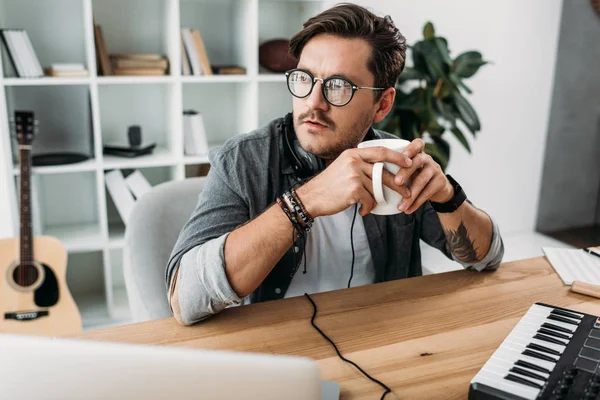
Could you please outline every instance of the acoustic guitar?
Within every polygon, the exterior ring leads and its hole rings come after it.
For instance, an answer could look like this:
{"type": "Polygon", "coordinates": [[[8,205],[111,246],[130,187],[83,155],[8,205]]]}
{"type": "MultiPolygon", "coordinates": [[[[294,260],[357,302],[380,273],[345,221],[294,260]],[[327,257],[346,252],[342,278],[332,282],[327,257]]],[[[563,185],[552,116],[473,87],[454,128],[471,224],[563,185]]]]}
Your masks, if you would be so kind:
{"type": "Polygon", "coordinates": [[[54,336],[75,333],[82,330],[80,313],[66,284],[67,252],[63,245],[55,238],[47,236],[32,237],[30,176],[31,170],[31,151],[35,127],[33,111],[15,111],[15,129],[18,142],[20,166],[20,239],[12,238],[0,240],[0,332],[4,332],[54,336]]]}

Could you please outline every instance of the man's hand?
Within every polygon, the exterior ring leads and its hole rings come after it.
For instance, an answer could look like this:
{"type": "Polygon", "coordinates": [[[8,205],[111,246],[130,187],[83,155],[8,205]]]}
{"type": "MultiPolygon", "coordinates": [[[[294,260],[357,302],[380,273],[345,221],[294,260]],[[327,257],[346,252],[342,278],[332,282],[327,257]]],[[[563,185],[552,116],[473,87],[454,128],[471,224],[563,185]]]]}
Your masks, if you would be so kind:
{"type": "MultiPolygon", "coordinates": [[[[357,203],[361,204],[359,212],[361,216],[368,214],[377,204],[373,194],[372,174],[374,162],[388,162],[398,165],[403,169],[410,169],[414,162],[412,152],[405,154],[382,147],[370,147],[368,148],[355,148],[346,150],[337,158],[322,172],[296,190],[298,195],[309,213],[314,218],[319,216],[332,215],[344,210],[350,206],[357,203]]],[[[382,178],[383,184],[405,196],[409,194],[408,188],[394,183],[394,175],[388,171],[384,169],[382,178]]]]}
{"type": "Polygon", "coordinates": [[[404,155],[412,160],[412,165],[407,168],[400,168],[394,179],[395,186],[402,186],[406,189],[408,181],[409,188],[407,188],[408,193],[399,192],[405,197],[399,205],[399,210],[409,214],[414,213],[426,200],[442,203],[450,200],[454,194],[453,188],[440,167],[429,154],[424,153],[424,142],[420,139],[415,139],[402,152],[404,155]]]}

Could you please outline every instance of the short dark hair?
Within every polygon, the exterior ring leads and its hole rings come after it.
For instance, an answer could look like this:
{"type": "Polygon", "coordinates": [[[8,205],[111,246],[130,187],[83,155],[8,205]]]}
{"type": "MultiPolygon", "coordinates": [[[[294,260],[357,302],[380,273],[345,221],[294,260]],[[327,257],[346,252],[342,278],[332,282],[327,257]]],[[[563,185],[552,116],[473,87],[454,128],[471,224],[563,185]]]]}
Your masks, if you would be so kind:
{"type": "MultiPolygon", "coordinates": [[[[367,67],[373,74],[375,79],[374,87],[394,87],[398,77],[404,68],[406,55],[406,39],[395,26],[390,16],[379,17],[361,6],[348,3],[342,3],[322,12],[306,21],[301,31],[294,35],[290,41],[290,54],[299,60],[303,49],[310,39],[320,34],[329,34],[345,38],[356,38],[366,40],[372,47],[371,57],[367,62],[367,67]]],[[[377,98],[382,94],[379,90],[377,98]]]]}

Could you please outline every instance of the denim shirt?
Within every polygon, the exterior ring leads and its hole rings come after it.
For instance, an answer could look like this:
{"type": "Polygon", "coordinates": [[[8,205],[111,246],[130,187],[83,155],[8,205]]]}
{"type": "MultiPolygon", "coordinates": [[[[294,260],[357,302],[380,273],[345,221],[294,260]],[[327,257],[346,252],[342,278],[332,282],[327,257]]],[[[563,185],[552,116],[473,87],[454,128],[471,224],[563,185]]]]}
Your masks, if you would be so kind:
{"type": "MultiPolygon", "coordinates": [[[[278,118],[250,133],[238,135],[229,140],[220,148],[212,151],[209,156],[211,167],[196,208],[188,222],[184,226],[175,245],[166,269],[167,292],[174,272],[178,267],[182,257],[190,249],[199,246],[204,247],[203,268],[221,268],[224,272],[224,244],[227,235],[241,225],[263,213],[283,193],[301,182],[284,154],[282,145],[283,118],[278,118]]],[[[388,216],[369,214],[362,217],[375,269],[375,283],[423,275],[419,239],[443,252],[448,258],[456,260],[446,247],[446,238],[437,214],[427,201],[417,211],[410,215],[404,213],[388,216]]],[[[301,258],[296,252],[304,247],[301,238],[292,246],[290,237],[290,247],[259,287],[250,296],[251,303],[283,298],[299,266],[301,258]]],[[[473,266],[478,270],[497,267],[502,257],[503,249],[497,228],[494,223],[494,239],[501,244],[494,252],[492,260],[486,257],[485,264],[473,266]]],[[[374,138],[397,138],[393,135],[374,129],[374,138]]],[[[229,286],[227,282],[218,282],[219,285],[229,286]]]]}

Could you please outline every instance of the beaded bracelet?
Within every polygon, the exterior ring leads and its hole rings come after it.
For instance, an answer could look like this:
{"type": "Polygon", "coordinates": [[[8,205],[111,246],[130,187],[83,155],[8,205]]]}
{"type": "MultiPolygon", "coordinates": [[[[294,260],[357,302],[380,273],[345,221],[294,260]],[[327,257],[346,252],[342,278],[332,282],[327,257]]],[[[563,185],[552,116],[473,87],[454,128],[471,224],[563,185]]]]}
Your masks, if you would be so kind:
{"type": "Polygon", "coordinates": [[[308,225],[312,226],[314,220],[310,214],[307,211],[304,205],[300,199],[294,188],[293,189],[292,187],[291,192],[306,218],[305,220],[303,217],[303,221],[304,221],[306,225],[308,225]]]}
{"type": "Polygon", "coordinates": [[[285,202],[285,201],[280,198],[277,198],[276,201],[288,218],[292,224],[293,228],[295,229],[297,238],[298,238],[302,237],[304,233],[302,228],[298,222],[296,215],[292,212],[290,210],[285,202]]]}
{"type": "Polygon", "coordinates": [[[283,194],[284,199],[291,205],[291,211],[295,212],[299,216],[303,223],[303,227],[306,232],[310,231],[311,226],[312,228],[312,223],[306,215],[296,200],[292,193],[288,191],[283,194]]]}

